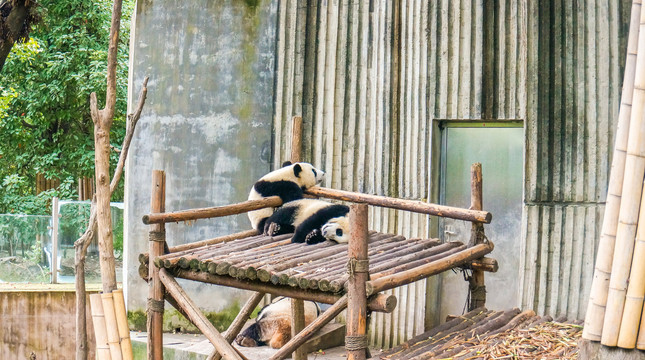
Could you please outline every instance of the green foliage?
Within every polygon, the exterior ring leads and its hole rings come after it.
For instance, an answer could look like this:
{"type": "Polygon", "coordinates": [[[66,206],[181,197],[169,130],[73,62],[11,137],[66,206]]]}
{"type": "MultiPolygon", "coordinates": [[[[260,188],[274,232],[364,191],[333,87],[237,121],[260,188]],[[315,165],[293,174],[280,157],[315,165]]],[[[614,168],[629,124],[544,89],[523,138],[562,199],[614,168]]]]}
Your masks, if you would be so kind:
{"type": "MultiPolygon", "coordinates": [[[[3,185],[0,191],[0,213],[46,213],[50,211],[44,199],[55,195],[67,199],[74,194],[75,178],[94,175],[94,163],[93,125],[89,108],[89,94],[96,91],[99,101],[99,107],[103,107],[106,89],[107,50],[112,7],[112,2],[105,0],[40,0],[42,21],[34,27],[29,42],[14,45],[0,76],[0,181],[3,185]],[[37,173],[42,173],[47,179],[61,179],[61,187],[45,195],[35,195],[35,179],[37,173]]],[[[134,6],[134,0],[126,0],[123,4],[117,71],[117,102],[110,142],[119,148],[125,132],[128,48],[130,19],[134,6]]],[[[112,166],[118,161],[118,154],[113,153],[111,158],[112,166]]],[[[122,199],[122,188],[115,196],[115,200],[122,199]]]]}

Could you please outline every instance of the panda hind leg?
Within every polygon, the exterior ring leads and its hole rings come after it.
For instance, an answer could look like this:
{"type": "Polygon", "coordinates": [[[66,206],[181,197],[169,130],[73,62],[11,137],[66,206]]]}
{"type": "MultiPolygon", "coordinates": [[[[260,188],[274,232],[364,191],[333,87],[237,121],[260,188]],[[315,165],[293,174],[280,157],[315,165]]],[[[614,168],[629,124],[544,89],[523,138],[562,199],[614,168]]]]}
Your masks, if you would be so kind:
{"type": "Polygon", "coordinates": [[[320,229],[315,229],[310,232],[310,233],[306,235],[305,240],[306,243],[310,245],[320,243],[325,241],[326,239],[323,235],[320,229]]]}
{"type": "Polygon", "coordinates": [[[288,224],[281,224],[277,222],[266,221],[264,228],[264,233],[265,235],[274,236],[284,234],[292,233],[294,232],[294,228],[292,225],[288,224]]]}

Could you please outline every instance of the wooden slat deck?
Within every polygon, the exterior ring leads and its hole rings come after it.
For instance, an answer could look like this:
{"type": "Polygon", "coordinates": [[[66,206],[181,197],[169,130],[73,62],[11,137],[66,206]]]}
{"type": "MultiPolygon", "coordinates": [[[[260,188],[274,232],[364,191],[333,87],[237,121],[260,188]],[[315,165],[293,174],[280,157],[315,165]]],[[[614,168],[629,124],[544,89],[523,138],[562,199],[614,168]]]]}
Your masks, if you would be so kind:
{"type": "MultiPolygon", "coordinates": [[[[155,258],[154,262],[157,267],[163,268],[178,277],[216,283],[221,283],[225,276],[239,281],[226,283],[222,285],[253,289],[253,284],[261,284],[340,295],[345,294],[345,287],[349,277],[347,273],[347,244],[337,244],[329,241],[313,245],[291,243],[291,233],[274,237],[262,235],[253,236],[168,254],[155,258]]],[[[370,280],[375,280],[437,262],[469,249],[462,242],[441,243],[438,239],[407,239],[399,235],[370,232],[368,246],[370,280]]],[[[456,267],[482,255],[472,255],[449,265],[456,267]]],[[[142,264],[147,264],[147,259],[141,256],[142,264]]]]}

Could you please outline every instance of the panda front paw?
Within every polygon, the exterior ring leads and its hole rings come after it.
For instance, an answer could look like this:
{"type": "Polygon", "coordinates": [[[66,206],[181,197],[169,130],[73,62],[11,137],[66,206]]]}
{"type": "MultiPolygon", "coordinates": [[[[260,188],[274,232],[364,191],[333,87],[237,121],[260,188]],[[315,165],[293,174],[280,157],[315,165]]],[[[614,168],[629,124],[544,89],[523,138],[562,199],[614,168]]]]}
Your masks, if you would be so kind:
{"type": "Polygon", "coordinates": [[[265,234],[271,236],[279,235],[280,233],[280,225],[277,223],[270,223],[265,230],[265,234]]]}
{"type": "Polygon", "coordinates": [[[323,236],[321,231],[318,229],[316,229],[312,231],[305,237],[305,242],[308,244],[316,244],[322,242],[326,240],[323,236]]]}

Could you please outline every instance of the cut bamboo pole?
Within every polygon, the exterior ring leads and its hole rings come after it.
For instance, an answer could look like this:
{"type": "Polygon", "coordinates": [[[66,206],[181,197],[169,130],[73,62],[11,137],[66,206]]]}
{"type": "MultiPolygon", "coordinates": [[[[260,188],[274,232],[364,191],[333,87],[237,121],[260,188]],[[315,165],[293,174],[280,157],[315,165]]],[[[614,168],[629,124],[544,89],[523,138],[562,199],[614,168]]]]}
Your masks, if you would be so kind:
{"type": "Polygon", "coordinates": [[[101,297],[101,294],[92,294],[90,297],[91,312],[92,316],[96,343],[96,354],[98,360],[110,360],[111,358],[108,342],[107,330],[101,297]]]}
{"type": "Polygon", "coordinates": [[[169,294],[175,299],[177,303],[188,316],[190,320],[206,337],[213,345],[225,360],[234,359],[241,360],[240,356],[237,352],[221,335],[201,312],[195,303],[185,293],[173,277],[168,274],[164,268],[159,271],[159,277],[169,294]]]}
{"type": "Polygon", "coordinates": [[[113,298],[112,293],[102,293],[101,298],[106,328],[108,343],[112,360],[121,360],[122,357],[118,327],[113,298]]]}
{"type": "Polygon", "coordinates": [[[492,216],[489,212],[464,209],[453,207],[417,201],[380,196],[319,187],[310,187],[305,192],[311,195],[334,199],[359,203],[364,203],[377,206],[420,213],[474,222],[490,223],[492,216]]]}
{"type": "MultiPolygon", "coordinates": [[[[629,126],[632,110],[637,57],[640,46],[639,30],[641,14],[641,0],[632,1],[630,28],[627,48],[626,63],[616,137],[604,217],[603,221],[594,274],[582,337],[589,340],[599,341],[601,337],[610,276],[612,266],[616,234],[622,195],[626,153],[629,133],[629,126]]],[[[642,70],[638,75],[643,76],[642,70]]],[[[642,103],[636,106],[642,107],[642,103]]]]}
{"type": "Polygon", "coordinates": [[[132,360],[133,358],[132,348],[129,328],[127,320],[127,315],[123,293],[123,289],[119,289],[112,292],[114,302],[114,306],[117,319],[117,323],[120,340],[122,357],[125,360],[132,360]]]}
{"type": "Polygon", "coordinates": [[[641,350],[645,350],[645,307],[642,312],[641,320],[640,325],[641,323],[637,342],[637,348],[641,350]]]}
{"type": "MultiPolygon", "coordinates": [[[[616,235],[614,254],[602,332],[601,343],[607,346],[616,346],[621,322],[630,267],[631,266],[638,215],[643,187],[643,178],[645,174],[645,122],[643,116],[645,109],[645,36],[639,36],[638,51],[636,72],[634,84],[633,103],[629,126],[629,137],[627,145],[627,154],[625,162],[625,170],[622,190],[624,195],[621,199],[618,224],[616,235]]],[[[645,8],[641,8],[640,19],[640,33],[645,34],[645,8]]]]}
{"type": "Polygon", "coordinates": [[[643,302],[645,294],[645,202],[641,199],[641,207],[638,227],[631,266],[631,271],[629,277],[629,286],[628,286],[617,345],[622,348],[633,349],[636,345],[641,314],[643,309],[643,302]]]}

